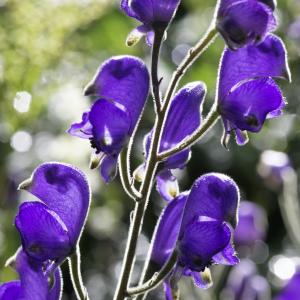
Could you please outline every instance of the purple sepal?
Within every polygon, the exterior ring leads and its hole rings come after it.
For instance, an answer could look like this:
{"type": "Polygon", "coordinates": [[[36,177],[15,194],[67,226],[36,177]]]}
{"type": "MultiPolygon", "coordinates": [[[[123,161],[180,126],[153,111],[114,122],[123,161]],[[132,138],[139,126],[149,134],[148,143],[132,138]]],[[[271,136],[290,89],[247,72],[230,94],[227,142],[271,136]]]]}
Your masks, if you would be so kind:
{"type": "Polygon", "coordinates": [[[180,0],[171,0],[167,1],[153,0],[131,0],[133,1],[125,0],[121,0],[121,9],[130,17],[137,19],[145,25],[153,28],[153,26],[162,26],[166,27],[173,17],[175,13],[180,2],[180,0]]]}
{"type": "Polygon", "coordinates": [[[212,259],[216,264],[229,265],[235,265],[239,263],[239,258],[238,258],[232,243],[230,241],[227,246],[220,252],[216,254],[212,257],[212,259]]]}
{"type": "Polygon", "coordinates": [[[43,203],[35,202],[27,202],[21,205],[19,213],[16,219],[16,223],[21,235],[23,244],[29,255],[43,257],[44,260],[48,254],[48,259],[59,258],[55,256],[63,257],[71,252],[75,248],[84,226],[90,203],[90,190],[88,182],[84,173],[71,165],[53,162],[54,163],[45,163],[36,168],[30,179],[22,183],[19,187],[26,190],[38,198],[43,203]],[[49,241],[53,241],[57,247],[57,253],[52,249],[49,241]],[[39,253],[40,249],[44,251],[39,253]],[[39,221],[39,214],[41,219],[39,221]]]}
{"type": "Polygon", "coordinates": [[[117,173],[117,160],[118,160],[117,156],[107,155],[102,160],[100,166],[100,173],[105,182],[105,183],[109,183],[116,177],[117,173]]]}
{"type": "Polygon", "coordinates": [[[160,172],[158,174],[156,178],[157,180],[157,190],[162,197],[167,201],[170,201],[177,197],[179,193],[179,188],[177,178],[172,174],[170,170],[167,169],[160,172]]]}
{"type": "Polygon", "coordinates": [[[73,123],[69,129],[68,128],[67,133],[71,134],[71,135],[85,139],[89,139],[93,136],[92,133],[92,126],[89,120],[89,110],[88,112],[84,112],[82,116],[82,121],[78,123],[73,123]]]}
{"type": "Polygon", "coordinates": [[[221,0],[217,15],[217,28],[227,44],[229,48],[234,50],[246,46],[244,45],[258,44],[264,40],[265,36],[276,28],[276,20],[274,16],[272,7],[262,1],[254,0],[221,0]]]}
{"type": "Polygon", "coordinates": [[[15,268],[19,275],[20,280],[5,283],[0,286],[0,299],[3,300],[57,300],[61,299],[62,285],[61,272],[59,268],[56,269],[51,278],[47,277],[43,272],[44,264],[40,263],[26,255],[27,254],[20,249],[17,254],[14,268],[15,268]]]}

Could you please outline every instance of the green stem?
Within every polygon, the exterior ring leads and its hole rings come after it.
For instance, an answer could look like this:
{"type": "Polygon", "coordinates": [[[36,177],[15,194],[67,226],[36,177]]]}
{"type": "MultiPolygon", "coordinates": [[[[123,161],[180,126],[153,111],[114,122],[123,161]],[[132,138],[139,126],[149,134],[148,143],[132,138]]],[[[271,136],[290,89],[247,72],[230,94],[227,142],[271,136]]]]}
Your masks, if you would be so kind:
{"type": "Polygon", "coordinates": [[[176,251],[174,251],[168,260],[159,272],[154,274],[152,278],[143,284],[139,286],[130,288],[128,290],[128,295],[131,296],[145,293],[155,288],[160,284],[162,283],[162,282],[171,271],[175,264],[177,259],[177,255],[176,251]]]}
{"type": "Polygon", "coordinates": [[[125,191],[128,195],[130,197],[135,200],[137,198],[141,197],[140,193],[136,190],[133,184],[133,181],[130,175],[129,158],[128,154],[129,148],[127,147],[121,151],[119,159],[119,171],[122,185],[125,191]]]}
{"type": "Polygon", "coordinates": [[[78,300],[89,300],[89,298],[85,287],[84,286],[82,279],[80,267],[81,263],[80,256],[80,250],[78,245],[75,252],[69,257],[69,266],[72,284],[78,300]]]}
{"type": "Polygon", "coordinates": [[[152,49],[151,70],[151,71],[152,93],[157,113],[160,113],[161,107],[160,87],[159,89],[160,84],[158,76],[158,64],[161,46],[163,38],[165,33],[166,25],[162,24],[158,24],[158,25],[154,27],[154,40],[152,49]]]}
{"type": "Polygon", "coordinates": [[[161,161],[166,159],[172,155],[173,155],[191,146],[199,140],[217,121],[219,118],[219,114],[216,108],[215,109],[215,105],[203,123],[203,125],[190,136],[189,136],[185,139],[179,144],[173,148],[169,150],[163,152],[158,155],[158,159],[161,161]]]}

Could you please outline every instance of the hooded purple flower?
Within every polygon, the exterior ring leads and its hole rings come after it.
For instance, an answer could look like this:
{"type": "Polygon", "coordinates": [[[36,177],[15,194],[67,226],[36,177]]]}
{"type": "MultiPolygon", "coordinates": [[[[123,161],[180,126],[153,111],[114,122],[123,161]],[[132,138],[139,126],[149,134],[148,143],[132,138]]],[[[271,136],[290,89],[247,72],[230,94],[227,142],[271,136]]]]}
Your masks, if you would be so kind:
{"type": "Polygon", "coordinates": [[[216,264],[235,265],[238,261],[232,243],[232,231],[231,226],[235,227],[237,223],[237,211],[239,200],[239,193],[236,184],[228,177],[224,175],[215,173],[211,173],[202,176],[194,183],[190,192],[183,193],[168,203],[160,218],[156,231],[151,256],[151,263],[157,270],[167,261],[172,252],[176,249],[178,256],[177,263],[165,284],[167,299],[172,299],[170,293],[175,286],[182,275],[187,276],[192,276],[196,285],[201,288],[207,288],[210,283],[209,271],[208,267],[212,264],[216,264]]]}
{"type": "Polygon", "coordinates": [[[297,300],[299,299],[300,289],[300,271],[299,271],[295,273],[295,274],[283,289],[275,299],[276,300],[297,300]]]}
{"type": "Polygon", "coordinates": [[[143,25],[137,27],[130,35],[140,36],[147,35],[147,40],[148,44],[152,44],[153,37],[153,33],[155,29],[159,27],[165,29],[175,14],[175,13],[180,2],[180,0],[125,0],[121,0],[121,7],[124,12],[130,17],[134,18],[141,22],[143,25]]]}
{"type": "Polygon", "coordinates": [[[273,35],[268,35],[262,44],[255,46],[251,45],[235,51],[225,49],[220,66],[218,88],[218,109],[224,123],[225,132],[224,139],[225,145],[231,132],[234,131],[236,135],[238,144],[242,145],[247,142],[246,131],[255,132],[260,131],[266,119],[275,117],[281,114],[281,111],[285,104],[283,97],[279,88],[271,77],[290,79],[290,75],[285,47],[281,40],[277,37],[273,35]]]}
{"type": "Polygon", "coordinates": [[[234,233],[234,241],[236,246],[253,246],[257,240],[264,240],[266,234],[267,226],[267,219],[266,214],[262,207],[254,203],[247,201],[241,201],[239,209],[239,222],[237,227],[234,233]]]}
{"type": "Polygon", "coordinates": [[[130,56],[118,56],[110,59],[103,63],[93,79],[85,89],[85,95],[96,95],[99,99],[94,103],[89,111],[84,113],[82,117],[82,121],[78,123],[74,123],[68,131],[71,135],[90,140],[92,146],[101,159],[100,166],[100,172],[106,183],[114,178],[116,174],[116,168],[118,156],[121,150],[125,145],[132,134],[138,122],[148,95],[149,85],[149,75],[146,66],[140,59],[130,56]]]}
{"type": "Polygon", "coordinates": [[[256,300],[261,299],[266,300],[270,300],[271,296],[270,287],[266,279],[258,274],[255,265],[252,261],[248,260],[242,260],[238,265],[234,266],[230,273],[227,281],[226,286],[221,295],[221,298],[225,300],[256,300]]]}
{"type": "Polygon", "coordinates": [[[273,13],[277,3],[273,0],[220,0],[220,3],[217,14],[217,23],[216,25],[218,30],[226,42],[229,48],[235,50],[246,45],[257,44],[263,41],[267,34],[275,29],[276,25],[276,20],[273,13]]]}
{"type": "Polygon", "coordinates": [[[58,264],[73,252],[76,247],[86,220],[90,202],[90,189],[85,175],[78,169],[70,165],[59,163],[44,163],[35,169],[31,178],[19,186],[26,190],[39,199],[39,201],[24,202],[20,205],[18,214],[15,219],[15,224],[20,234],[24,251],[31,257],[41,262],[50,260],[58,264]]]}
{"type": "MultiPolygon", "coordinates": [[[[199,127],[201,122],[202,102],[206,93],[206,87],[204,83],[200,82],[193,82],[182,87],[174,97],[171,102],[170,108],[162,135],[160,148],[159,151],[162,152],[171,149],[190,135],[199,127]]],[[[184,167],[190,158],[191,153],[191,149],[187,149],[173,155],[163,162],[162,168],[157,177],[157,187],[161,195],[167,200],[173,199],[178,193],[178,187],[176,179],[172,174],[170,170],[184,167]]],[[[144,152],[147,158],[149,151],[152,131],[145,136],[144,143],[144,152]]],[[[138,177],[143,177],[143,173],[145,165],[139,167],[136,173],[138,177]]]]}
{"type": "Polygon", "coordinates": [[[2,284],[0,286],[0,299],[3,300],[57,300],[61,299],[62,283],[61,276],[61,272],[59,268],[55,270],[54,274],[50,277],[46,276],[43,271],[45,264],[40,263],[26,255],[26,254],[23,250],[19,250],[17,254],[16,259],[14,262],[14,267],[18,273],[20,279],[2,284]]]}

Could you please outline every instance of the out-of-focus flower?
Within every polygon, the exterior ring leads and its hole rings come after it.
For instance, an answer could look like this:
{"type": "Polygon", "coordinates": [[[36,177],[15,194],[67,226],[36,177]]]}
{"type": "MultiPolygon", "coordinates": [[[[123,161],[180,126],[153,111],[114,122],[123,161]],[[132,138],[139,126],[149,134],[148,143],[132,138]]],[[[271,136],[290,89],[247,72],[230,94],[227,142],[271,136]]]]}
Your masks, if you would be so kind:
{"type": "Polygon", "coordinates": [[[296,21],[291,24],[288,29],[288,35],[291,39],[298,40],[296,41],[300,42],[300,16],[296,21]]]}
{"type": "Polygon", "coordinates": [[[277,151],[269,150],[265,150],[261,155],[259,163],[257,168],[258,172],[262,177],[266,179],[270,186],[281,186],[285,173],[291,171],[292,169],[291,163],[289,157],[285,153],[277,151]]]}
{"type": "Polygon", "coordinates": [[[230,49],[235,50],[246,45],[256,45],[263,41],[267,34],[276,28],[276,20],[273,12],[277,3],[272,0],[262,1],[264,0],[220,0],[220,3],[217,14],[217,28],[230,49]]]}
{"type": "Polygon", "coordinates": [[[121,0],[121,6],[122,10],[130,17],[134,18],[141,22],[143,25],[139,26],[132,31],[130,35],[131,39],[138,39],[145,35],[146,35],[147,39],[147,43],[151,45],[153,41],[154,30],[160,29],[165,30],[175,13],[180,2],[180,0],[131,0],[121,0]]]}
{"type": "Polygon", "coordinates": [[[222,299],[227,300],[256,300],[260,299],[263,300],[267,300],[271,299],[270,287],[266,279],[258,274],[255,265],[252,261],[248,260],[242,260],[238,265],[234,266],[232,270],[229,275],[225,288],[222,292],[222,299]]]}
{"type": "Polygon", "coordinates": [[[62,287],[61,272],[59,268],[57,268],[50,278],[45,275],[43,270],[48,265],[39,262],[29,257],[23,250],[19,250],[13,263],[14,267],[19,275],[19,280],[8,282],[0,285],[0,299],[3,300],[59,300],[61,296],[62,287]]]}
{"type": "Polygon", "coordinates": [[[70,165],[59,163],[44,163],[35,169],[30,179],[23,182],[19,187],[26,190],[38,198],[39,201],[24,202],[20,206],[15,221],[16,226],[20,234],[24,251],[31,257],[39,262],[52,261],[57,265],[60,263],[75,250],[86,220],[90,202],[90,189],[85,175],[78,169],[70,165]]]}
{"type": "MultiPolygon", "coordinates": [[[[162,152],[170,149],[174,147],[191,134],[200,126],[201,120],[202,102],[206,93],[206,86],[201,82],[192,82],[181,88],[171,101],[170,109],[167,118],[163,132],[159,151],[162,152]]],[[[172,174],[170,170],[184,167],[190,158],[191,153],[191,149],[186,149],[170,157],[162,163],[162,168],[157,177],[157,188],[161,195],[168,201],[174,198],[179,192],[176,179],[172,174]]],[[[145,136],[144,145],[144,152],[147,158],[148,155],[151,141],[152,131],[145,136]]],[[[146,165],[142,165],[138,169],[136,173],[138,176],[143,177],[142,173],[146,165]]]]}
{"type": "Polygon", "coordinates": [[[160,218],[155,234],[151,257],[151,264],[159,268],[167,261],[172,252],[176,249],[178,256],[176,265],[168,279],[165,282],[165,286],[167,299],[172,299],[170,295],[171,291],[176,287],[178,281],[182,275],[187,276],[192,276],[196,285],[201,288],[206,288],[210,286],[211,282],[210,273],[208,267],[212,264],[217,264],[234,265],[239,261],[235,253],[232,243],[232,237],[231,226],[235,227],[237,223],[237,212],[239,200],[239,193],[236,184],[228,177],[224,175],[215,173],[211,173],[202,176],[194,183],[190,192],[181,193],[180,195],[168,203],[160,218]]]}
{"type": "Polygon", "coordinates": [[[100,164],[100,171],[105,182],[111,181],[116,175],[116,167],[119,154],[128,141],[134,130],[142,112],[149,90],[149,75],[146,66],[140,59],[130,56],[117,56],[109,59],[100,67],[93,80],[89,83],[85,89],[85,95],[95,95],[100,98],[94,103],[89,111],[84,113],[82,117],[82,121],[78,123],[74,123],[68,131],[71,135],[90,140],[91,144],[99,158],[100,164]]]}
{"type": "Polygon", "coordinates": [[[300,291],[300,272],[298,271],[291,279],[279,294],[279,295],[275,297],[275,300],[297,300],[299,299],[300,291]]]}
{"type": "Polygon", "coordinates": [[[264,240],[266,234],[267,224],[267,219],[266,214],[262,207],[254,203],[246,201],[241,201],[239,209],[239,222],[237,227],[234,233],[234,241],[236,246],[253,246],[257,240],[264,240]]]}
{"type": "Polygon", "coordinates": [[[225,49],[220,65],[218,93],[218,109],[224,123],[225,132],[223,141],[226,146],[231,132],[235,132],[238,145],[243,145],[248,141],[246,131],[255,132],[260,131],[266,119],[278,116],[285,105],[282,93],[272,77],[290,79],[290,73],[287,61],[286,50],[282,41],[277,37],[273,35],[268,35],[262,44],[255,46],[251,45],[235,51],[225,49]]]}

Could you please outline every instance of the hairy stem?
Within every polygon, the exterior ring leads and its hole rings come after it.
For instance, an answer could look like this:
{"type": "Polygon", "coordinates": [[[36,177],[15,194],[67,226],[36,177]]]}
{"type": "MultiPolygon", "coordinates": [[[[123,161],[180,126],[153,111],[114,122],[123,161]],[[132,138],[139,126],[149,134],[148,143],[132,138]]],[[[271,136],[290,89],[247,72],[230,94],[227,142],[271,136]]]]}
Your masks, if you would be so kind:
{"type": "Polygon", "coordinates": [[[163,39],[165,33],[166,25],[157,24],[159,25],[154,27],[154,40],[152,49],[151,68],[151,73],[152,93],[157,114],[158,113],[160,113],[161,109],[160,85],[160,83],[158,75],[158,65],[161,46],[163,39]]]}
{"type": "Polygon", "coordinates": [[[89,300],[89,298],[85,287],[82,280],[81,271],[80,264],[81,266],[80,254],[80,250],[78,245],[76,249],[76,250],[69,258],[69,267],[70,271],[71,279],[76,296],[78,300],[89,300]]]}
{"type": "Polygon", "coordinates": [[[174,251],[168,260],[159,272],[154,274],[152,278],[143,284],[139,286],[130,288],[128,290],[128,295],[130,296],[139,294],[147,292],[157,287],[158,285],[162,283],[162,282],[171,271],[175,264],[177,259],[177,255],[176,251],[174,251]]]}
{"type": "Polygon", "coordinates": [[[134,187],[132,179],[130,175],[129,158],[128,153],[129,149],[130,148],[126,147],[121,152],[119,159],[119,171],[122,184],[123,187],[128,196],[135,200],[135,199],[140,197],[141,196],[139,192],[134,187]]]}
{"type": "MultiPolygon", "coordinates": [[[[159,111],[157,111],[155,123],[153,131],[153,138],[151,142],[148,160],[147,161],[145,173],[145,177],[140,188],[141,197],[137,198],[129,231],[127,243],[124,256],[122,269],[117,288],[114,296],[114,300],[122,300],[126,298],[127,292],[127,288],[129,284],[135,258],[135,252],[139,235],[142,228],[145,211],[149,200],[154,176],[157,166],[157,155],[163,123],[163,118],[160,117],[159,111]]],[[[162,42],[164,32],[160,32],[160,38],[156,37],[152,53],[152,74],[151,78],[152,82],[152,86],[159,96],[159,85],[158,76],[153,72],[157,71],[158,57],[154,57],[154,55],[159,55],[160,45],[157,45],[158,41],[162,42]]],[[[160,103],[160,99],[154,96],[156,104],[160,103]]]]}

